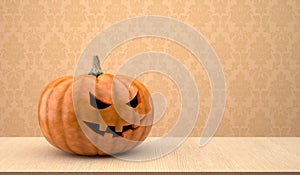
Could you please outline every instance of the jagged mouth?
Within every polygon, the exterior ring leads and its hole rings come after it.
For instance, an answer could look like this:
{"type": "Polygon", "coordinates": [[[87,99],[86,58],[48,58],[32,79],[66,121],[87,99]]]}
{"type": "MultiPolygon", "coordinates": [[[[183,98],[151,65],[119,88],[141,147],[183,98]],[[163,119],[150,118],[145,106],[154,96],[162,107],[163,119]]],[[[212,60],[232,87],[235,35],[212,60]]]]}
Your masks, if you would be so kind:
{"type": "Polygon", "coordinates": [[[134,124],[128,125],[123,126],[122,130],[121,132],[117,132],[115,129],[117,127],[113,126],[107,126],[106,130],[105,131],[99,130],[99,125],[101,124],[90,122],[84,121],[85,124],[96,133],[101,135],[103,136],[107,133],[108,133],[112,134],[113,137],[124,137],[125,134],[132,132],[138,129],[141,126],[132,125],[134,124]]]}

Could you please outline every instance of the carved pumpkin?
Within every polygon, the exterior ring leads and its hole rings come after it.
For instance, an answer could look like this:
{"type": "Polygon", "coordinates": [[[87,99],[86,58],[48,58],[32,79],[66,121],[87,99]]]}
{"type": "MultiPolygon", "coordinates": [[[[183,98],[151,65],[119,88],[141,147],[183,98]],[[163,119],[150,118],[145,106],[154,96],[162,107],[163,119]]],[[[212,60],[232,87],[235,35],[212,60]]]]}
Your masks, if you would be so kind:
{"type": "Polygon", "coordinates": [[[70,76],[60,78],[51,82],[46,86],[41,95],[39,100],[38,113],[39,123],[43,134],[49,143],[66,152],[83,155],[98,155],[113,154],[128,151],[144,141],[149,133],[152,126],[153,116],[152,102],[150,94],[144,85],[138,81],[125,76],[107,74],[103,74],[101,70],[98,57],[94,57],[94,63],[91,72],[87,75],[82,75],[74,78],[70,76]]]}

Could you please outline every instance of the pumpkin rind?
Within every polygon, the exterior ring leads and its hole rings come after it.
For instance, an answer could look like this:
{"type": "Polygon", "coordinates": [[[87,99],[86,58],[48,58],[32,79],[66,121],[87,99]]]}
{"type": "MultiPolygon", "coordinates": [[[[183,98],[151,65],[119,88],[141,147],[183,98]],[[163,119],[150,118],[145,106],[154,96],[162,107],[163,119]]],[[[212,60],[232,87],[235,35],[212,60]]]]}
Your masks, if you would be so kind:
{"type": "MultiPolygon", "coordinates": [[[[83,155],[97,155],[113,154],[126,151],[131,149],[141,142],[137,142],[133,144],[116,144],[121,142],[116,139],[109,140],[111,147],[105,150],[105,152],[99,149],[87,138],[86,133],[83,132],[81,126],[78,122],[82,122],[76,117],[74,108],[72,95],[73,89],[73,77],[69,76],[66,76],[53,81],[46,86],[41,95],[39,100],[38,113],[39,123],[43,134],[49,143],[58,148],[66,152],[83,155]]],[[[115,76],[108,74],[103,74],[96,78],[91,75],[84,75],[77,77],[75,81],[91,79],[92,80],[96,80],[96,91],[98,86],[102,89],[105,88],[109,89],[111,79],[115,76]]],[[[125,137],[128,139],[138,141],[142,141],[146,138],[150,131],[151,125],[146,126],[140,126],[138,130],[140,131],[125,137]]],[[[133,83],[135,88],[142,93],[142,97],[145,102],[148,103],[150,95],[147,89],[138,81],[134,80],[133,83]]],[[[111,94],[103,94],[95,94],[100,96],[102,100],[111,103],[111,94]]],[[[145,109],[141,109],[147,113],[152,110],[150,105],[145,105],[145,109]]],[[[111,113],[112,111],[104,115],[117,115],[111,113]]],[[[118,124],[126,124],[126,122],[122,123],[120,118],[118,124]]],[[[149,114],[148,118],[153,118],[153,114],[149,114]]]]}

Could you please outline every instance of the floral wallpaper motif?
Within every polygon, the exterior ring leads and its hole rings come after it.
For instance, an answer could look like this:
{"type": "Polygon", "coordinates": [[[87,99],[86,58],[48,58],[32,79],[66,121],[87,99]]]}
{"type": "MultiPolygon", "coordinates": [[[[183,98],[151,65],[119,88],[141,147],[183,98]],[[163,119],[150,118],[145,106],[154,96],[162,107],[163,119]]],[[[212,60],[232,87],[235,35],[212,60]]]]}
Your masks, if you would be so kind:
{"type": "MultiPolygon", "coordinates": [[[[156,0],[145,1],[133,0],[123,1],[69,0],[65,1],[55,0],[1,0],[0,5],[0,70],[1,74],[0,83],[0,136],[41,136],[37,119],[37,103],[39,95],[46,83],[61,76],[72,75],[79,56],[86,44],[102,30],[119,21],[137,16],[152,15],[159,15],[166,16],[180,20],[190,25],[203,34],[215,50],[219,57],[225,74],[227,86],[227,99],[225,113],[216,136],[300,136],[300,0],[216,0],[212,1],[156,0]]],[[[199,136],[202,131],[210,109],[211,99],[210,85],[209,80],[202,66],[195,59],[189,51],[173,42],[158,38],[145,37],[130,41],[116,48],[102,65],[104,71],[112,73],[125,61],[136,54],[147,51],[163,51],[175,57],[187,67],[196,78],[197,85],[200,90],[201,108],[196,126],[190,136],[199,136]]],[[[175,124],[179,113],[180,99],[176,85],[165,76],[157,73],[147,73],[137,78],[147,85],[152,92],[161,92],[168,101],[168,106],[161,120],[154,125],[151,136],[159,136],[165,134],[175,124]]]]}

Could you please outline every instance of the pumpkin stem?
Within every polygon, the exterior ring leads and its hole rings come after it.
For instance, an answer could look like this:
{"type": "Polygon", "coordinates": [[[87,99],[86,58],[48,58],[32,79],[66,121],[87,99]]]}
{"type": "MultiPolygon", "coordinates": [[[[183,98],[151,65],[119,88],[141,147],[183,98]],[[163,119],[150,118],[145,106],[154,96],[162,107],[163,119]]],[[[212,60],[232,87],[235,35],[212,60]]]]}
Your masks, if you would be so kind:
{"type": "Polygon", "coordinates": [[[99,56],[93,56],[93,64],[91,69],[89,73],[88,74],[88,75],[92,75],[96,77],[97,77],[102,74],[103,74],[103,73],[100,66],[100,61],[98,57],[99,56]]]}

